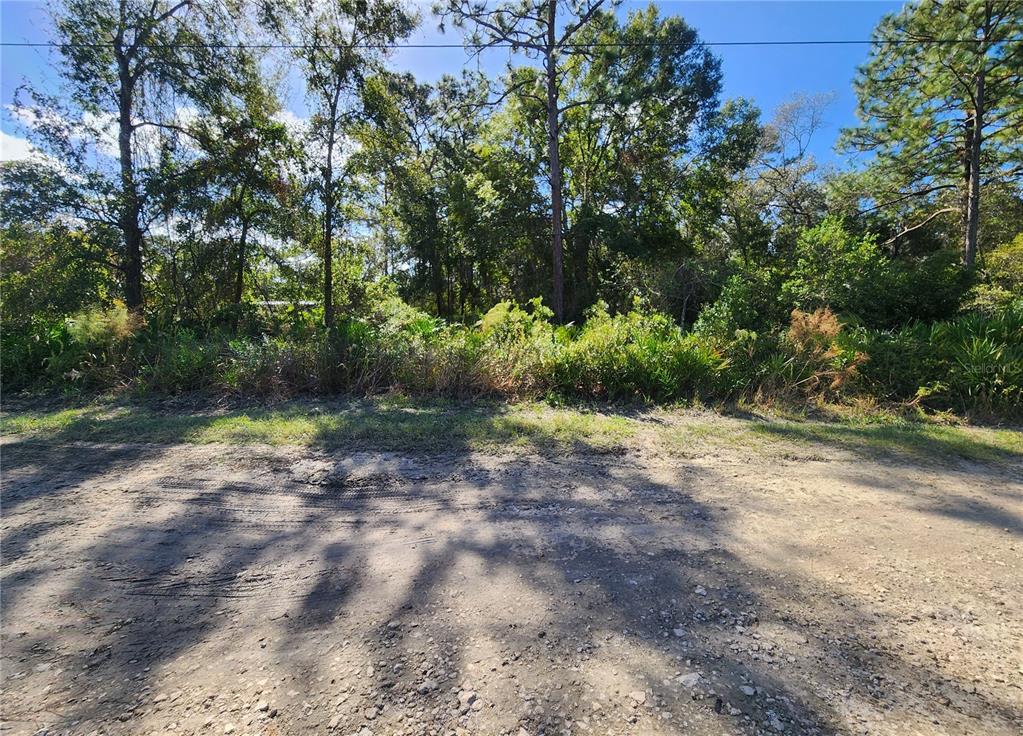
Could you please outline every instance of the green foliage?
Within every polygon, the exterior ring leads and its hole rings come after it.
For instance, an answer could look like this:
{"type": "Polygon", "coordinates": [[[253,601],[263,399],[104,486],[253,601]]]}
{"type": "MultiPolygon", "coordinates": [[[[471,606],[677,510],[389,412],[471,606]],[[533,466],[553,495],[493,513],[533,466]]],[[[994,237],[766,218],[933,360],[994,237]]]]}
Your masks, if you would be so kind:
{"type": "Polygon", "coordinates": [[[871,327],[890,327],[914,319],[932,320],[949,316],[955,313],[966,285],[966,276],[955,266],[950,254],[939,255],[910,264],[891,258],[880,249],[871,235],[856,237],[836,218],[828,218],[819,225],[803,232],[797,243],[795,267],[781,288],[782,300],[796,308],[806,311],[827,307],[845,316],[856,318],[871,327]]]}
{"type": "Polygon", "coordinates": [[[171,333],[149,333],[145,341],[139,345],[138,359],[139,363],[138,373],[134,380],[135,386],[140,392],[165,394],[197,390],[209,386],[211,378],[217,376],[221,370],[222,348],[218,341],[202,339],[191,330],[181,329],[171,333]]]}
{"type": "MultiPolygon", "coordinates": [[[[50,384],[51,374],[46,370],[53,358],[67,352],[72,343],[65,321],[54,322],[43,319],[35,319],[14,329],[6,326],[0,333],[0,368],[3,388],[8,391],[30,388],[43,388],[50,384]]],[[[58,383],[64,380],[57,373],[58,383]]]]}
{"type": "Polygon", "coordinates": [[[542,304],[541,300],[537,298],[529,302],[530,312],[511,302],[505,301],[499,303],[490,309],[480,322],[480,331],[483,337],[500,344],[519,341],[543,333],[546,337],[552,333],[549,321],[554,313],[542,304]]]}
{"type": "Polygon", "coordinates": [[[860,239],[849,233],[838,219],[830,218],[820,225],[804,232],[799,239],[796,251],[796,264],[789,278],[782,286],[784,298],[800,310],[811,310],[827,307],[844,314],[854,315],[870,323],[878,315],[883,317],[887,312],[891,284],[893,280],[889,263],[870,236],[860,239]]]}
{"type": "Polygon", "coordinates": [[[39,382],[61,385],[72,390],[91,390],[120,385],[134,373],[135,367],[133,339],[139,335],[143,326],[140,317],[129,312],[121,302],[107,309],[95,308],[83,311],[65,320],[45,328],[46,340],[42,340],[42,331],[29,338],[39,345],[45,344],[50,350],[46,356],[36,355],[34,378],[39,382]]]}
{"type": "Polygon", "coordinates": [[[969,294],[965,307],[967,311],[975,311],[993,315],[1012,308],[1023,302],[1023,233],[1019,233],[1012,241],[997,247],[984,257],[986,280],[975,285],[969,294]]]}
{"type": "MultiPolygon", "coordinates": [[[[0,320],[7,331],[25,329],[34,321],[55,321],[89,307],[109,304],[116,291],[116,282],[111,268],[100,260],[79,255],[102,252],[94,238],[85,233],[60,226],[45,230],[25,225],[14,225],[4,228],[0,236],[0,320]]],[[[11,183],[4,178],[2,194],[6,196],[6,187],[11,183]]],[[[0,167],[0,175],[7,173],[0,167]]]]}
{"type": "Polygon", "coordinates": [[[66,94],[62,101],[34,93],[18,115],[46,155],[0,166],[2,376],[6,389],[128,390],[164,394],[196,390],[270,396],[400,391],[415,395],[656,401],[757,399],[795,403],[874,401],[1009,415],[1019,410],[1023,251],[1020,184],[1020,52],[1003,41],[1020,30],[1020,17],[1009,0],[974,3],[919,2],[885,18],[858,84],[863,125],[846,135],[851,146],[876,153],[873,163],[835,178],[817,168],[807,144],[822,122],[825,97],[796,97],[766,125],[748,100],[721,101],[721,65],[684,20],[650,8],[622,15],[598,4],[513,0],[503,6],[533,10],[488,26],[493,10],[460,2],[441,5],[491,41],[510,33],[523,52],[521,31],[544,47],[548,23],[558,31],[549,60],[556,101],[547,98],[543,68],[530,63],[509,68],[500,104],[490,105],[495,81],[476,71],[425,85],[388,69],[385,48],[413,32],[416,14],[397,1],[325,3],[305,0],[249,8],[166,2],[72,0],[58,7],[54,24],[66,94]],[[269,48],[287,52],[302,71],[309,118],[294,120],[282,107],[269,48]],[[956,215],[976,182],[983,185],[979,271],[956,264],[964,217],[956,215]],[[564,208],[564,311],[553,297],[552,216],[564,208]],[[986,110],[964,116],[981,75],[986,86],[986,110]],[[930,35],[976,38],[953,48],[917,41],[930,35]],[[116,162],[107,154],[111,122],[122,131],[116,162]],[[556,166],[544,122],[558,123],[556,166]],[[556,304],[574,323],[555,325],[547,305],[556,304]],[[97,34],[115,40],[110,47],[80,42],[97,34]]]}
{"type": "Polygon", "coordinates": [[[366,315],[345,317],[330,332],[314,324],[250,338],[219,330],[163,329],[143,325],[120,304],[108,310],[89,310],[57,324],[4,335],[3,381],[8,388],[56,387],[84,392],[126,387],[139,392],[166,394],[200,390],[278,397],[348,393],[364,395],[396,390],[418,395],[527,398],[550,397],[664,402],[745,398],[787,403],[851,401],[863,398],[969,412],[1014,415],[1023,403],[1023,308],[1010,309],[993,316],[975,314],[933,324],[916,323],[891,330],[845,325],[826,307],[812,312],[794,310],[785,328],[683,331],[668,317],[636,303],[628,313],[612,314],[599,302],[581,326],[556,327],[538,299],[525,306],[500,302],[475,325],[448,324],[392,297],[381,297],[366,315]]]}
{"type": "Polygon", "coordinates": [[[793,309],[787,329],[762,333],[739,329],[732,336],[716,338],[727,360],[725,384],[731,393],[754,401],[776,401],[788,403],[834,401],[854,396],[861,387],[859,369],[869,358],[850,337],[849,332],[829,309],[823,308],[811,313],[793,309]]]}
{"type": "Polygon", "coordinates": [[[698,395],[712,396],[718,392],[718,381],[724,362],[716,350],[695,336],[683,334],[674,322],[662,314],[645,312],[638,308],[626,314],[611,316],[600,302],[591,311],[585,324],[566,346],[555,368],[555,388],[565,395],[619,399],[630,398],[658,401],[690,399],[698,395]]]}
{"type": "Polygon", "coordinates": [[[1019,414],[1023,406],[1023,307],[1018,304],[995,315],[973,314],[930,325],[919,323],[888,331],[861,330],[856,338],[861,349],[871,356],[863,371],[871,393],[883,399],[915,401],[931,407],[1012,415],[1019,414]]]}
{"type": "Polygon", "coordinates": [[[908,225],[921,226],[942,211],[957,212],[961,223],[967,221],[970,186],[975,183],[1011,182],[1018,178],[1018,165],[1023,155],[1023,139],[1019,134],[1020,112],[1023,108],[1023,57],[1015,40],[1023,34],[1023,15],[1016,0],[988,0],[984,2],[949,2],[941,0],[920,0],[884,17],[874,32],[870,58],[860,69],[855,83],[859,104],[860,125],[844,132],[844,144],[850,149],[874,154],[862,176],[863,185],[854,199],[867,201],[890,214],[900,229],[908,225]],[[932,39],[968,39],[977,42],[950,44],[933,43],[932,39]],[[974,137],[974,126],[979,122],[980,129],[974,137]],[[964,155],[972,162],[964,167],[964,155]],[[975,141],[978,150],[969,153],[975,141]],[[977,110],[976,115],[962,113],[977,110]]]}
{"type": "Polygon", "coordinates": [[[769,269],[758,269],[734,274],[728,279],[717,300],[703,309],[694,327],[696,334],[727,340],[738,331],[762,331],[780,323],[785,312],[785,303],[779,298],[780,284],[780,273],[769,269]]]}
{"type": "Polygon", "coordinates": [[[835,314],[825,307],[811,313],[793,310],[789,327],[781,336],[778,354],[768,361],[775,371],[766,373],[760,382],[759,392],[784,397],[787,393],[826,400],[837,399],[855,392],[860,368],[869,358],[848,340],[845,329],[835,314]]]}
{"type": "Polygon", "coordinates": [[[987,270],[993,283],[1007,290],[1018,294],[1023,293],[1023,231],[1010,242],[996,248],[989,253],[985,259],[987,270]]]}
{"type": "Polygon", "coordinates": [[[946,368],[927,388],[930,395],[950,402],[957,408],[966,410],[974,408],[984,411],[1019,411],[1023,404],[1023,309],[1018,306],[993,318],[977,315],[967,316],[954,321],[935,325],[930,330],[929,347],[946,368]]]}
{"type": "Polygon", "coordinates": [[[71,338],[85,347],[107,347],[115,345],[132,336],[138,329],[141,322],[137,315],[131,314],[121,302],[108,309],[95,308],[81,312],[68,320],[68,332],[71,338]]]}

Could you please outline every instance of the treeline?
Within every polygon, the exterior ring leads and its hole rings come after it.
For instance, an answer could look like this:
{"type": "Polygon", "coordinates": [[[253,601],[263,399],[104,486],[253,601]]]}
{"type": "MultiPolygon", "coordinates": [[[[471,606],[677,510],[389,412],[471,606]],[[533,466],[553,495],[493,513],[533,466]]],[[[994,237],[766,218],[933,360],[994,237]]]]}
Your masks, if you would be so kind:
{"type": "Polygon", "coordinates": [[[847,170],[823,170],[807,151],[827,112],[828,97],[801,95],[766,118],[749,100],[723,100],[721,63],[684,19],[649,8],[624,14],[602,0],[446,0],[426,14],[389,0],[266,0],[256,3],[67,0],[55,8],[53,29],[60,90],[22,88],[10,111],[30,130],[38,155],[2,165],[4,379],[8,386],[133,384],[162,390],[233,385],[243,356],[271,349],[311,352],[275,384],[280,391],[401,388],[412,390],[641,396],[658,399],[780,394],[932,402],[962,410],[1017,408],[1021,399],[1019,305],[1023,282],[1023,12],[1012,0],[920,2],[882,20],[857,79],[861,124],[843,133],[842,150],[863,153],[847,170]],[[507,72],[492,78],[473,70],[429,84],[393,70],[388,57],[421,24],[439,23],[464,40],[468,54],[508,53],[507,72]],[[465,378],[502,362],[471,351],[495,344],[488,331],[497,314],[532,325],[548,355],[509,368],[508,382],[465,378]],[[607,375],[559,367],[581,344],[599,345],[599,329],[646,357],[608,363],[607,375]],[[430,355],[462,353],[453,364],[379,342],[407,323],[430,355]],[[691,380],[669,365],[682,345],[697,351],[707,370],[691,380]],[[154,380],[174,360],[202,368],[207,379],[154,380]],[[298,117],[281,102],[302,92],[308,116],[298,117]],[[450,371],[465,380],[431,382],[424,376],[450,371]],[[913,365],[891,361],[903,343],[913,365]],[[351,375],[354,364],[373,378],[351,375]]]}

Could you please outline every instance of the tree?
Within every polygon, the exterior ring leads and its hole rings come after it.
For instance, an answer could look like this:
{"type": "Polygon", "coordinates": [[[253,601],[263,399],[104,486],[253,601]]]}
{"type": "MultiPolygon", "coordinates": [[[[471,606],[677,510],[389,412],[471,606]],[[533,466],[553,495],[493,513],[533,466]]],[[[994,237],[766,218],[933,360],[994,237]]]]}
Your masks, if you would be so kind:
{"type": "Polygon", "coordinates": [[[314,187],[321,209],[320,243],[323,269],[323,320],[328,328],[334,324],[334,290],[333,267],[334,235],[340,211],[339,204],[341,180],[338,175],[345,158],[344,146],[348,129],[365,116],[362,95],[365,79],[379,68],[384,55],[384,46],[408,35],[414,26],[414,20],[399,2],[388,0],[298,0],[292,25],[297,56],[304,68],[307,93],[313,112],[310,122],[309,138],[317,147],[315,164],[317,175],[314,187]]]}
{"type": "Polygon", "coordinates": [[[564,71],[562,64],[566,58],[587,53],[587,48],[575,44],[577,32],[602,15],[601,6],[614,4],[603,0],[562,0],[565,18],[559,17],[559,0],[512,0],[490,7],[478,0],[448,0],[437,7],[442,18],[452,17],[457,26],[472,29],[467,42],[479,52],[486,48],[509,45],[515,50],[542,63],[542,90],[536,90],[532,75],[518,76],[509,74],[509,82],[500,96],[502,100],[511,94],[533,94],[542,100],[547,140],[548,178],[551,202],[552,307],[556,320],[564,322],[564,233],[563,172],[560,154],[562,116],[567,110],[591,102],[587,100],[576,100],[568,104],[560,103],[564,71]]]}
{"type": "MultiPolygon", "coordinates": [[[[497,286],[492,251],[509,240],[487,227],[493,209],[480,193],[488,190],[496,148],[487,147],[483,133],[488,86],[481,75],[465,72],[460,80],[446,76],[433,86],[419,84],[409,75],[379,75],[367,86],[371,102],[371,122],[357,130],[359,145],[357,168],[372,182],[364,197],[364,207],[375,210],[378,226],[386,230],[390,224],[379,220],[389,216],[397,231],[387,246],[392,252],[386,260],[404,265],[396,274],[408,299],[429,305],[441,316],[465,315],[466,311],[487,307],[479,301],[480,290],[497,286]]],[[[501,213],[514,228],[529,215],[523,210],[501,213]]],[[[505,180],[498,186],[507,198],[515,187],[505,180]]]]}
{"type": "Polygon", "coordinates": [[[921,198],[928,203],[924,213],[894,237],[919,229],[944,212],[958,211],[962,225],[962,262],[970,270],[976,260],[982,191],[988,184],[1018,180],[1023,173],[1023,9],[1017,0],[923,0],[884,18],[874,32],[874,50],[856,79],[861,125],[845,132],[844,141],[847,148],[876,154],[863,179],[870,187],[868,210],[914,207],[921,198]],[[956,190],[958,202],[941,202],[941,193],[956,190]]]}
{"type": "Polygon", "coordinates": [[[751,262],[791,255],[800,231],[816,225],[826,214],[825,190],[820,169],[810,151],[810,143],[823,124],[824,114],[833,96],[824,94],[810,95],[799,93],[778,107],[770,121],[749,130],[754,138],[749,166],[742,172],[729,192],[724,206],[722,227],[729,249],[739,254],[745,267],[751,262]]]}
{"type": "Polygon", "coordinates": [[[284,236],[295,188],[289,168],[299,155],[285,124],[279,120],[280,105],[273,91],[262,77],[256,60],[247,60],[246,83],[236,104],[225,105],[199,124],[198,136],[205,160],[201,172],[209,187],[196,186],[214,195],[204,205],[209,227],[227,229],[234,254],[233,288],[231,300],[236,307],[242,303],[251,247],[250,240],[255,230],[268,234],[284,236]]]}
{"type": "Polygon", "coordinates": [[[590,53],[573,56],[567,63],[562,99],[569,110],[563,119],[562,159],[566,170],[567,261],[572,277],[566,285],[570,315],[578,317],[597,299],[628,309],[636,292],[655,299],[659,306],[682,315],[691,305],[683,266],[700,242],[712,238],[736,176],[746,168],[759,132],[758,113],[747,101],[735,100],[720,104],[721,64],[681,17],[661,17],[653,6],[631,13],[623,23],[610,14],[590,23],[576,38],[590,53]]]}
{"type": "Polygon", "coordinates": [[[6,333],[19,332],[35,321],[46,324],[86,307],[109,304],[117,290],[116,272],[106,260],[109,241],[117,239],[112,227],[79,228],[62,217],[69,193],[62,179],[54,169],[41,161],[0,162],[0,243],[0,320],[6,333]]]}
{"type": "Polygon", "coordinates": [[[179,113],[186,103],[201,109],[228,89],[231,49],[222,41],[229,36],[227,18],[222,5],[183,0],[66,0],[55,9],[55,24],[70,109],[64,109],[54,100],[33,92],[34,106],[20,108],[19,113],[32,124],[66,172],[75,172],[66,179],[80,194],[76,215],[89,221],[116,225],[122,241],[116,264],[122,276],[125,302],[131,310],[141,310],[144,302],[144,239],[151,219],[149,186],[160,179],[159,168],[166,162],[171,140],[188,133],[179,113]]]}

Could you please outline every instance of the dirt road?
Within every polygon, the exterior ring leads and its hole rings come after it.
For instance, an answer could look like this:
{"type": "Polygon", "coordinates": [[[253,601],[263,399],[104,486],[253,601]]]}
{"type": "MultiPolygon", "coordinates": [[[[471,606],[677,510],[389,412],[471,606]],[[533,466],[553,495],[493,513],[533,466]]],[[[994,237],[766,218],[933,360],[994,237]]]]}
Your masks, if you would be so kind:
{"type": "Polygon", "coordinates": [[[990,463],[870,458],[825,446],[777,452],[671,452],[636,439],[627,452],[607,453],[581,447],[562,455],[531,451],[384,454],[256,446],[59,444],[7,437],[3,449],[2,703],[5,733],[420,734],[1017,734],[1023,731],[1023,460],[990,463]]]}

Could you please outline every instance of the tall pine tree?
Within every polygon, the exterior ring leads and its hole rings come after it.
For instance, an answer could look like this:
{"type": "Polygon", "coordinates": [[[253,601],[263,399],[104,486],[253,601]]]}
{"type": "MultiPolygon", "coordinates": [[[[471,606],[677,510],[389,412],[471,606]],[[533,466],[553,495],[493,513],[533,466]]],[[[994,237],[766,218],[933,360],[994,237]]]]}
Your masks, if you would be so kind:
{"type": "Polygon", "coordinates": [[[963,223],[963,265],[972,269],[976,258],[982,193],[986,185],[1019,179],[1023,174],[1023,6],[1016,0],[923,0],[884,18],[874,32],[874,50],[856,79],[861,125],[845,132],[845,144],[851,149],[876,154],[868,173],[876,190],[871,196],[874,208],[899,207],[924,197],[928,204],[922,216],[902,233],[919,228],[945,211],[958,211],[963,223]],[[958,196],[954,204],[940,206],[942,192],[954,191],[958,196]]]}

